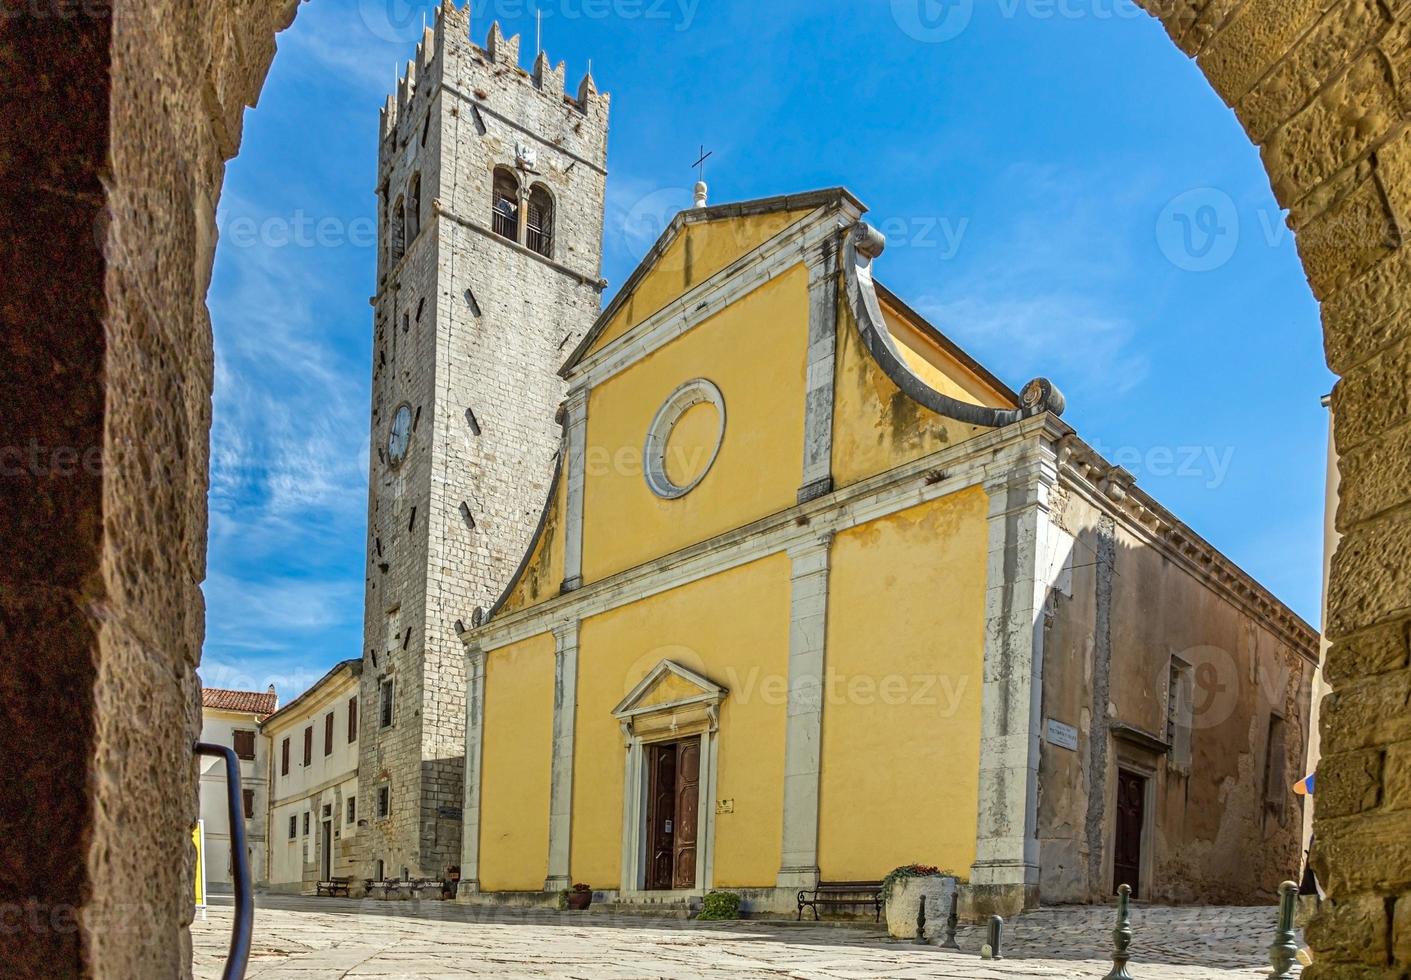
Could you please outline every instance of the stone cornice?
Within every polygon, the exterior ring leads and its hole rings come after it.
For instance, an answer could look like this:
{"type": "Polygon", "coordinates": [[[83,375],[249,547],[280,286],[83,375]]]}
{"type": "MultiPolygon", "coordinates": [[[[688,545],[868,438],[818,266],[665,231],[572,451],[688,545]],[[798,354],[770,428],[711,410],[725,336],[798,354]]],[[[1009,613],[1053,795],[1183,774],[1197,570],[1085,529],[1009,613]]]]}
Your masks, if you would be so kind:
{"type": "Polygon", "coordinates": [[[1043,444],[1056,442],[1072,431],[1057,418],[1046,414],[980,435],[884,473],[633,568],[460,633],[469,650],[492,650],[551,630],[564,621],[581,619],[804,545],[815,544],[820,535],[834,533],[988,482],[1043,455],[1043,444]]]}
{"type": "Polygon", "coordinates": [[[1132,474],[1109,462],[1073,433],[1060,443],[1060,485],[1121,522],[1125,530],[1190,572],[1192,576],[1272,628],[1275,633],[1305,659],[1316,665],[1319,658],[1319,633],[1257,581],[1138,486],[1132,474]]]}

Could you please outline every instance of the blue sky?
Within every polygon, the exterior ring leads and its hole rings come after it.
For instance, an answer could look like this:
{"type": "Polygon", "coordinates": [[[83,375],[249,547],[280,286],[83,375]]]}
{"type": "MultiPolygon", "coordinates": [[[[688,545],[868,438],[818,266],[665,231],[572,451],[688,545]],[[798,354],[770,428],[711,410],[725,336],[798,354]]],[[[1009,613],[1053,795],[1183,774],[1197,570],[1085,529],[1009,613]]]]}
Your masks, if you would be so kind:
{"type": "MultiPolygon", "coordinates": [[[[591,59],[598,86],[614,94],[604,275],[620,285],[673,212],[688,205],[698,145],[714,150],[708,174],[715,203],[843,184],[860,196],[890,240],[877,275],[1013,386],[1044,373],[1067,393],[1069,423],[1156,496],[1313,623],[1318,623],[1325,419],[1319,400],[1333,381],[1323,364],[1317,311],[1256,152],[1230,113],[1155,23],[1125,0],[770,0],[541,0],[545,48],[577,84],[591,59]]],[[[242,149],[227,171],[210,304],[217,350],[207,637],[202,675],[211,686],[277,686],[288,699],[361,646],[378,109],[434,4],[397,0],[315,0],[284,35],[258,109],[247,112],[242,149]]],[[[479,0],[473,18],[478,41],[494,16],[523,36],[526,68],[534,55],[534,0],[479,0]]]]}

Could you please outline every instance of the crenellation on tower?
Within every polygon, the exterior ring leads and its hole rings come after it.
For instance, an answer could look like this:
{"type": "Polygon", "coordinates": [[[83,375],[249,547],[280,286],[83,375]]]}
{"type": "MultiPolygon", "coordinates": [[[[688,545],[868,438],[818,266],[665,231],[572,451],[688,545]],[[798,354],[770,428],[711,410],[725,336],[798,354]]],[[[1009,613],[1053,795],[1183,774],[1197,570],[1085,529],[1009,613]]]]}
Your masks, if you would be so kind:
{"type": "Polygon", "coordinates": [[[549,57],[546,52],[541,51],[536,60],[533,72],[533,79],[536,86],[548,96],[562,98],[565,93],[566,62],[560,61],[556,67],[552,65],[549,57]]]}

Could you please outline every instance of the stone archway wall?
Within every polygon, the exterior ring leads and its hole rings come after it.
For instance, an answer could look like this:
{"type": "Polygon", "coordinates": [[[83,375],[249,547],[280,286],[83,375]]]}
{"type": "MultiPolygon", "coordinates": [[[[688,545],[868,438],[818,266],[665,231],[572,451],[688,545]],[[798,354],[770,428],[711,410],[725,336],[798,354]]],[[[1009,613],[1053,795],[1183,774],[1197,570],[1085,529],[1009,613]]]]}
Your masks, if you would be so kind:
{"type": "MultiPolygon", "coordinates": [[[[243,109],[254,102],[297,1],[25,0],[6,5],[0,80],[9,97],[0,108],[0,310],[7,347],[0,369],[0,449],[6,451],[0,507],[0,643],[0,746],[0,916],[7,968],[21,975],[176,976],[187,974],[190,869],[184,842],[195,813],[195,771],[188,747],[200,724],[194,674],[202,639],[212,348],[205,298],[214,251],[214,213],[225,162],[238,150],[243,109]]],[[[1411,864],[1411,673],[1406,657],[1411,609],[1411,321],[1411,259],[1400,230],[1411,209],[1411,139],[1404,122],[1411,99],[1411,2],[1401,0],[1143,0],[1236,112],[1260,150],[1279,199],[1291,209],[1303,262],[1323,309],[1329,363],[1342,378],[1335,397],[1338,443],[1343,452],[1342,544],[1332,574],[1329,675],[1337,688],[1324,713],[1317,831],[1334,905],[1310,933],[1322,955],[1316,976],[1400,976],[1411,964],[1411,864]]]]}
{"type": "Polygon", "coordinates": [[[1403,232],[1411,213],[1411,2],[1393,0],[1142,0],[1181,49],[1192,57],[1259,147],[1277,199],[1289,209],[1307,279],[1321,304],[1328,364],[1341,378],[1332,405],[1343,476],[1337,526],[1344,536],[1332,567],[1327,629],[1332,645],[1325,670],[1335,690],[1323,706],[1315,826],[1318,870],[1333,899],[1307,933],[1320,957],[1308,977],[1395,977],[1411,968],[1411,687],[1407,643],[1411,598],[1411,345],[1411,248],[1404,247],[1403,232]]]}

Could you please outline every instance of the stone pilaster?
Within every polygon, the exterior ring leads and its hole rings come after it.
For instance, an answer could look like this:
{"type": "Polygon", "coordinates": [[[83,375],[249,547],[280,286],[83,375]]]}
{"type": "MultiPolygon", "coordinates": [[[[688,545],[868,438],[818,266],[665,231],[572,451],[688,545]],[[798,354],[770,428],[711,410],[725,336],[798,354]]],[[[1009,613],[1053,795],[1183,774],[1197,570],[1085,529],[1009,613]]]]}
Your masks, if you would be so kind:
{"type": "Polygon", "coordinates": [[[479,893],[480,820],[481,783],[484,725],[486,652],[472,647],[467,653],[466,666],[467,687],[466,698],[466,747],[464,781],[463,830],[461,854],[461,880],[459,890],[461,897],[479,893]]]}
{"type": "Polygon", "coordinates": [[[777,883],[780,888],[813,888],[819,878],[818,845],[821,744],[831,534],[790,550],[792,577],[788,701],[781,862],[777,883]]]}
{"type": "Polygon", "coordinates": [[[990,502],[983,689],[982,702],[979,805],[977,819],[977,856],[970,873],[969,913],[1011,915],[1039,903],[1039,851],[1036,830],[1042,706],[1043,610],[1051,584],[1040,574],[1041,558],[1051,550],[1050,536],[1057,533],[1049,517],[1050,495],[1057,478],[1056,459],[1046,445],[1039,458],[1021,465],[986,486],[990,502]]]}
{"type": "Polygon", "coordinates": [[[567,492],[565,522],[565,579],[561,587],[565,593],[582,587],[582,558],[584,495],[586,472],[586,443],[588,392],[586,387],[571,393],[567,406],[567,492]]]}
{"type": "Polygon", "coordinates": [[[831,237],[824,240],[809,257],[809,338],[805,401],[805,423],[802,484],[798,496],[800,504],[832,491],[831,460],[832,451],[839,253],[837,241],[831,237]]]}
{"type": "Polygon", "coordinates": [[[573,790],[579,624],[576,620],[554,629],[556,648],[550,806],[548,876],[545,882],[545,892],[556,892],[570,886],[570,845],[573,790]]]}

